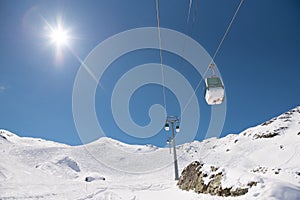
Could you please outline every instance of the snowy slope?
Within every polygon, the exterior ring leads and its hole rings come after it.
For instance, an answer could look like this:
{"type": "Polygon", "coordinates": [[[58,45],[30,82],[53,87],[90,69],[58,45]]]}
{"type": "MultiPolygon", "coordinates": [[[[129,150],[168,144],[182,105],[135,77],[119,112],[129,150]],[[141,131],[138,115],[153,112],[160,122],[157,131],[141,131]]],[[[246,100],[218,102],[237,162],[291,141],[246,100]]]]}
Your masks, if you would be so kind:
{"type": "Polygon", "coordinates": [[[45,140],[29,138],[22,138],[8,131],[0,130],[0,199],[101,199],[148,200],[159,199],[188,200],[195,199],[285,199],[292,200],[300,199],[300,106],[256,127],[250,128],[239,134],[230,135],[220,139],[213,138],[200,142],[196,141],[186,144],[177,147],[180,171],[194,160],[200,160],[206,164],[219,166],[226,173],[221,185],[237,187],[245,185],[250,181],[258,182],[257,186],[252,187],[246,195],[238,197],[220,197],[179,190],[173,178],[174,174],[171,154],[168,149],[151,146],[129,145],[107,138],[102,138],[85,146],[78,146],[74,147],[45,140]],[[84,181],[88,177],[90,182],[84,181]]]}

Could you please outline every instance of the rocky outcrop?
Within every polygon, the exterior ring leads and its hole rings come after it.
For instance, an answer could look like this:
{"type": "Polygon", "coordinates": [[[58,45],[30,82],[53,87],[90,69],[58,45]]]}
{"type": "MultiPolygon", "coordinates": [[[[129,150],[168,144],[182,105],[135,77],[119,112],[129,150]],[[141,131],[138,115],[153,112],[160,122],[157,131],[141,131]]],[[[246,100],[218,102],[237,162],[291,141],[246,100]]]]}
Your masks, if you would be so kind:
{"type": "Polygon", "coordinates": [[[279,136],[282,132],[283,131],[289,128],[285,126],[281,126],[283,127],[280,127],[276,129],[271,132],[267,131],[266,133],[262,133],[258,132],[260,133],[254,135],[255,140],[256,139],[265,138],[272,138],[276,136],[279,136]]]}
{"type": "Polygon", "coordinates": [[[209,170],[203,169],[208,167],[203,165],[205,164],[195,161],[187,166],[183,171],[177,184],[182,190],[193,190],[198,193],[201,193],[222,196],[239,196],[243,195],[247,193],[249,188],[256,186],[257,182],[250,182],[243,188],[237,188],[233,189],[232,187],[228,188],[223,188],[222,185],[223,171],[219,168],[211,165],[209,170]]]}

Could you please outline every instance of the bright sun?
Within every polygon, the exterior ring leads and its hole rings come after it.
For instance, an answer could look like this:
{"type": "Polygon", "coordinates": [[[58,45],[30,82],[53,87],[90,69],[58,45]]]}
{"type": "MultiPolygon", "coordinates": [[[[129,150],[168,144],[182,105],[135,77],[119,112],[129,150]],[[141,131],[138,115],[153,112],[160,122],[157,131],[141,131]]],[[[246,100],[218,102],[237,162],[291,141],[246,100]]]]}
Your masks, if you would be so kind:
{"type": "Polygon", "coordinates": [[[57,27],[56,29],[51,30],[50,38],[52,43],[53,43],[58,47],[59,47],[63,45],[67,45],[70,37],[69,38],[68,32],[61,27],[57,27]]]}
{"type": "Polygon", "coordinates": [[[67,28],[63,25],[63,21],[58,17],[55,25],[51,25],[48,21],[44,19],[45,24],[46,24],[45,28],[46,34],[49,44],[54,46],[56,47],[55,54],[55,62],[58,63],[58,64],[63,62],[64,47],[66,47],[70,50],[71,50],[70,43],[73,38],[70,32],[70,29],[65,29],[67,28]]]}
{"type": "Polygon", "coordinates": [[[46,27],[47,32],[48,30],[48,34],[47,35],[49,39],[51,44],[53,44],[59,49],[64,46],[68,46],[71,39],[71,36],[69,30],[64,27],[63,22],[60,17],[58,17],[55,25],[51,25],[47,20],[44,20],[47,26],[46,27]]]}
{"type": "Polygon", "coordinates": [[[68,45],[68,44],[70,37],[68,34],[68,31],[63,29],[61,26],[59,26],[56,28],[51,29],[50,38],[52,43],[53,43],[58,47],[60,47],[64,45],[68,45]]]}

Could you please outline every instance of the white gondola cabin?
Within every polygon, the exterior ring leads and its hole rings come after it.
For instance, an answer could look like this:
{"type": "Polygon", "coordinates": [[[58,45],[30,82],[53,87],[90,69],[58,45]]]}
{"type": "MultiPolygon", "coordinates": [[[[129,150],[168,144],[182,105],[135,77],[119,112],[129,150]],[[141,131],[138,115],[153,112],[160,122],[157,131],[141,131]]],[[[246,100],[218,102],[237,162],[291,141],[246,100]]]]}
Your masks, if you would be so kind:
{"type": "Polygon", "coordinates": [[[205,79],[206,88],[205,99],[207,103],[207,104],[212,105],[221,104],[224,100],[224,86],[220,78],[216,76],[212,76],[205,79]]]}

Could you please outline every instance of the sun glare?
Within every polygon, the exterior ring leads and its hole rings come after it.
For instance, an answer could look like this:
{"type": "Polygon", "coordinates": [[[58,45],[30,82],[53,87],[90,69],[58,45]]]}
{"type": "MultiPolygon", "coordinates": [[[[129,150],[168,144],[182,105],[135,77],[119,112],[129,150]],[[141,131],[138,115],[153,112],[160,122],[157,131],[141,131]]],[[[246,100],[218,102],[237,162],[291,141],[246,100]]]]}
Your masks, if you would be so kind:
{"type": "Polygon", "coordinates": [[[68,46],[70,41],[71,37],[69,30],[64,27],[62,19],[58,17],[58,18],[55,25],[51,25],[47,20],[45,20],[46,26],[47,24],[47,29],[46,29],[48,33],[47,34],[49,40],[51,44],[53,44],[58,48],[60,48],[64,46],[68,46]]]}
{"type": "Polygon", "coordinates": [[[67,32],[67,31],[60,27],[56,28],[58,29],[53,29],[50,35],[51,42],[55,44],[58,48],[59,47],[63,45],[67,45],[69,40],[69,36],[67,32]]]}
{"type": "Polygon", "coordinates": [[[59,16],[56,21],[56,24],[50,24],[45,18],[44,21],[46,25],[45,27],[46,35],[46,36],[48,40],[48,44],[52,45],[56,47],[55,54],[55,61],[58,65],[59,64],[63,62],[63,56],[65,48],[63,47],[67,47],[70,51],[71,50],[70,43],[72,39],[73,39],[71,34],[70,33],[70,29],[67,29],[63,24],[63,22],[59,16]]]}

